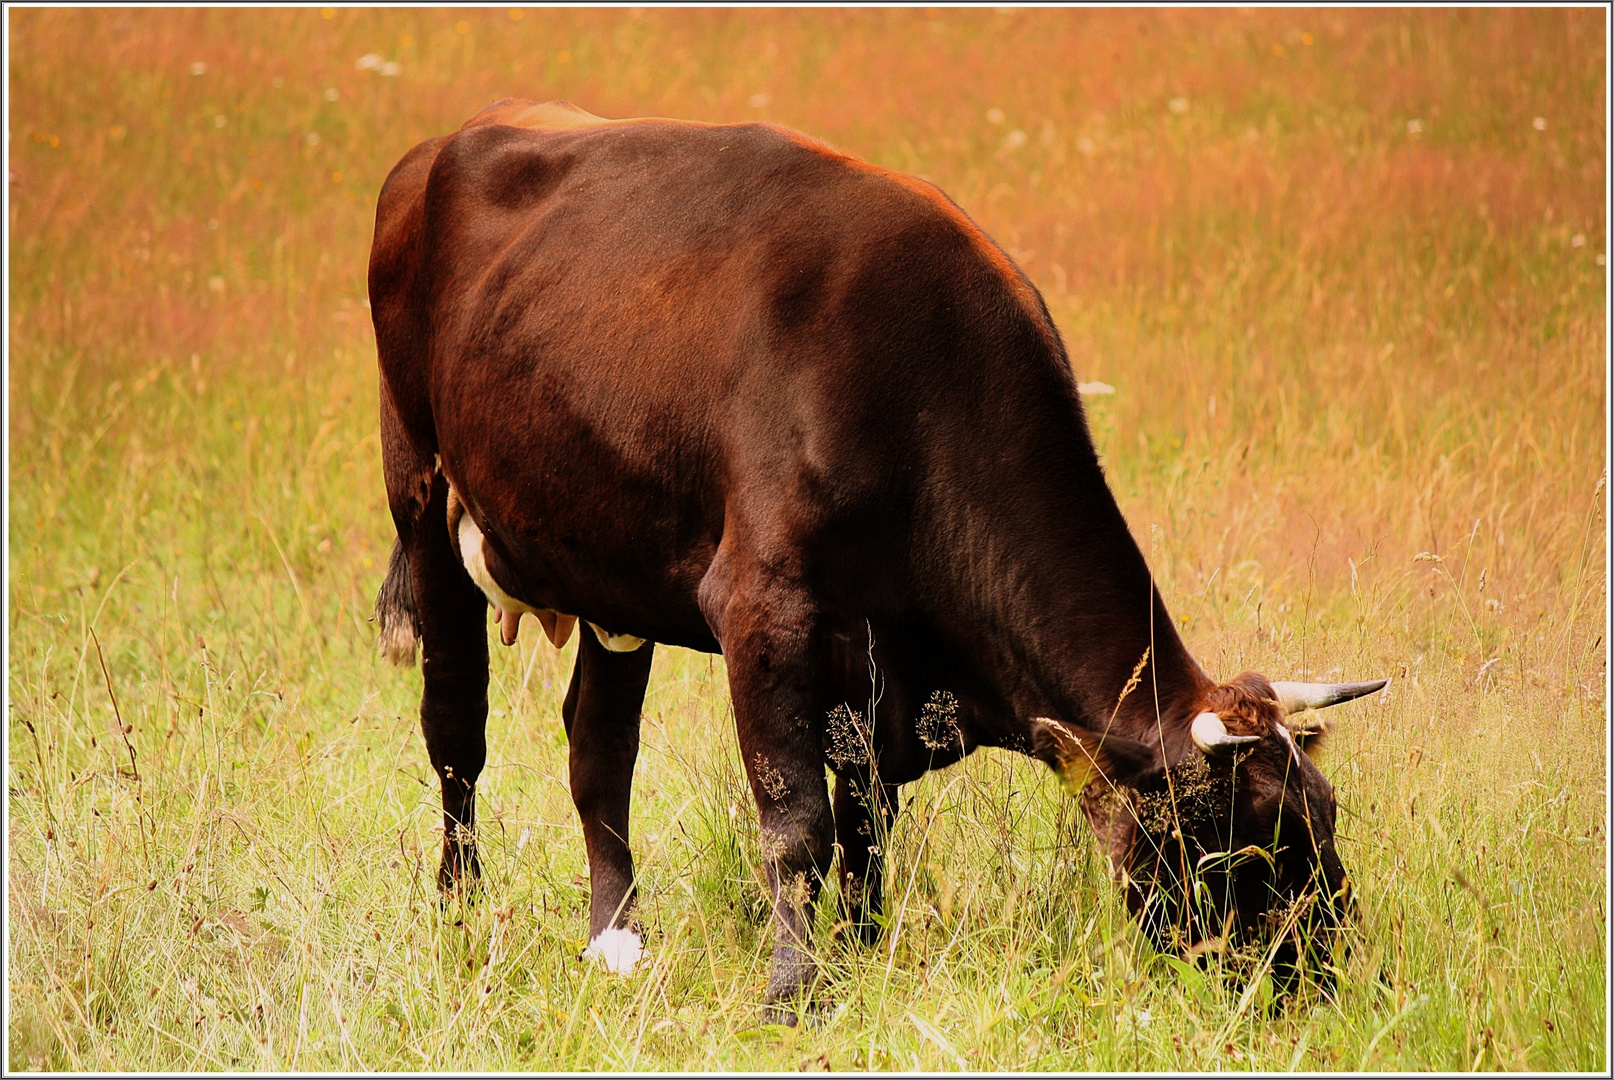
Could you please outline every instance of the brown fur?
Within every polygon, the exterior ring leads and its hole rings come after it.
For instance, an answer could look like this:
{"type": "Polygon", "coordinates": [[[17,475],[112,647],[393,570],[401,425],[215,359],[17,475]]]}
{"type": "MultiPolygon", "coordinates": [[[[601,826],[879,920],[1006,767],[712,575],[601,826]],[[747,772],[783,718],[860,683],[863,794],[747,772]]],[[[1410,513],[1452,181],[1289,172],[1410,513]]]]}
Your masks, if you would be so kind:
{"type": "MultiPolygon", "coordinates": [[[[725,654],[737,732],[770,852],[776,942],[767,998],[783,1005],[813,982],[806,909],[838,846],[847,915],[859,938],[872,939],[880,900],[877,822],[889,819],[897,787],[986,745],[1037,754],[1063,773],[1088,769],[1111,791],[1112,813],[1088,812],[1134,890],[1169,878],[1151,855],[1157,815],[1141,830],[1120,811],[1178,781],[1229,785],[1233,836],[1287,851],[1288,877],[1238,903],[1241,928],[1303,891],[1331,847],[1332,795],[1314,769],[1293,775],[1274,736],[1235,763],[1196,761],[1188,724],[1208,700],[1226,704],[1233,724],[1261,727],[1258,675],[1218,688],[1185,650],[1101,471],[1064,346],[1038,293],[1007,255],[939,191],[771,125],[602,120],[565,105],[509,101],[490,107],[455,134],[420,144],[395,167],[379,198],[369,277],[381,372],[384,473],[425,650],[422,728],[445,795],[444,887],[474,876],[474,786],[485,753],[486,609],[444,530],[448,482],[481,528],[489,573],[531,609],[569,612],[618,634],[725,654]],[[1287,815],[1299,778],[1319,842],[1304,850],[1272,830],[1287,815]],[[867,733],[867,752],[852,753],[846,725],[867,733]],[[837,766],[833,806],[823,772],[827,754],[837,766]]],[[[591,933],[626,923],[633,875],[627,840],[628,795],[651,648],[614,655],[585,633],[564,714],[572,744],[572,782],[592,867],[591,933]]]]}

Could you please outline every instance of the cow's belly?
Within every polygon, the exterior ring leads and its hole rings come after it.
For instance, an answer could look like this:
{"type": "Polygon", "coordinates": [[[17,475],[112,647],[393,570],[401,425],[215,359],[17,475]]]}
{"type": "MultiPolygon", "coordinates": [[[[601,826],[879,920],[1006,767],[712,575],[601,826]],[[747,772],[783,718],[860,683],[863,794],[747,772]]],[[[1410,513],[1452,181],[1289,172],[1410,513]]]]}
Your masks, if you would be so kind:
{"type": "MultiPolygon", "coordinates": [[[[504,645],[512,645],[517,638],[521,616],[528,614],[536,616],[546,635],[556,648],[564,647],[577,623],[577,616],[550,608],[536,608],[510,595],[493,576],[488,566],[483,534],[469,515],[463,515],[456,530],[461,558],[471,579],[483,592],[495,610],[504,645]]],[[[632,652],[642,647],[647,639],[635,635],[614,633],[591,621],[589,626],[604,647],[613,652],[632,652]]]]}
{"type": "Polygon", "coordinates": [[[522,615],[533,614],[553,644],[564,645],[577,618],[583,620],[608,650],[631,651],[651,640],[712,652],[721,651],[697,604],[697,588],[715,549],[715,539],[706,543],[665,493],[651,494],[643,484],[618,476],[616,484],[628,490],[613,494],[610,481],[579,469],[559,481],[552,475],[529,478],[529,482],[478,483],[479,469],[468,469],[465,481],[445,462],[454,498],[466,508],[449,526],[466,571],[494,607],[505,643],[513,641],[522,615]]]}

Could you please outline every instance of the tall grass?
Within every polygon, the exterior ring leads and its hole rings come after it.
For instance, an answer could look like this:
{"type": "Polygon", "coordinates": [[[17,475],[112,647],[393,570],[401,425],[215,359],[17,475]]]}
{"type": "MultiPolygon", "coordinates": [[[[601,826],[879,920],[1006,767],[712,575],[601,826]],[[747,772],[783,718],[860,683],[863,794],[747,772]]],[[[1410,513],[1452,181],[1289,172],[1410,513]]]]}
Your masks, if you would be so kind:
{"type": "Polygon", "coordinates": [[[923,11],[11,11],[7,1056],[10,1068],[266,1068],[1607,1069],[1605,57],[1603,15],[1588,11],[1066,12],[923,11]],[[1278,678],[1395,676],[1385,696],[1346,708],[1324,764],[1342,800],[1343,855],[1363,906],[1339,1000],[1241,1008],[1236,981],[1153,954],[1127,919],[1080,817],[1040,766],[991,751],[906,789],[892,838],[888,931],[865,953],[823,946],[831,1017],[799,1033],[754,1027],[768,946],[752,809],[737,759],[721,659],[662,649],[651,684],[633,820],[653,966],[624,980],[583,965],[587,865],[567,790],[558,710],[571,663],[534,636],[495,657],[482,834],[487,886],[478,904],[440,908],[433,884],[439,812],[415,717],[419,677],[382,666],[366,619],[391,537],[381,483],[364,268],[375,190],[400,153],[498,97],[567,98],[601,114],[777,120],[939,183],[1014,254],[1045,293],[1081,376],[1117,389],[1088,403],[1110,478],[1191,645],[1215,675],[1254,667],[1278,678]],[[373,51],[400,73],[354,64],[373,51]]]}

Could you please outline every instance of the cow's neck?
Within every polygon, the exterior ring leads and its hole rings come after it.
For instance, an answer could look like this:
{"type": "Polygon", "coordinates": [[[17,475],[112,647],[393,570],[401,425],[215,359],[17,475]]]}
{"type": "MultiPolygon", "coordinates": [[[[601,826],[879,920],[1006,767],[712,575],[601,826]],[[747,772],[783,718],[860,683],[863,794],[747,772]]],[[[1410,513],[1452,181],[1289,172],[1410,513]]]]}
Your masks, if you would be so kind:
{"type": "Polygon", "coordinates": [[[954,565],[972,580],[955,580],[957,609],[941,617],[969,629],[963,635],[949,634],[976,675],[990,684],[1020,723],[1041,714],[1155,743],[1163,722],[1168,729],[1212,683],[1187,651],[1153,583],[1149,569],[1110,492],[1079,415],[1071,428],[1046,435],[1026,462],[1008,462],[1015,484],[962,482],[969,491],[953,490],[940,513],[939,530],[952,538],[938,547],[964,555],[954,565]]]}

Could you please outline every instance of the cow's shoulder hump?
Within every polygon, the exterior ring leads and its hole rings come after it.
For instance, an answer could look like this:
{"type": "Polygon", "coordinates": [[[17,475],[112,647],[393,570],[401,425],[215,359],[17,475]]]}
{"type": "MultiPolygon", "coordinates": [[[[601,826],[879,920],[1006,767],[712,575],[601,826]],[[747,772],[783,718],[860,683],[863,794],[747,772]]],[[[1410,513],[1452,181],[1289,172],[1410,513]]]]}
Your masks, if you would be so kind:
{"type": "Polygon", "coordinates": [[[492,125],[518,127],[538,131],[570,131],[620,123],[596,116],[566,101],[535,102],[530,100],[513,98],[499,101],[484,107],[463,124],[460,130],[492,125]]]}
{"type": "Polygon", "coordinates": [[[558,133],[620,127],[646,123],[672,124],[695,128],[716,126],[700,122],[657,117],[634,117],[611,119],[597,116],[567,101],[538,102],[511,98],[487,105],[463,124],[460,131],[489,126],[502,126],[520,128],[540,133],[558,133]]]}

